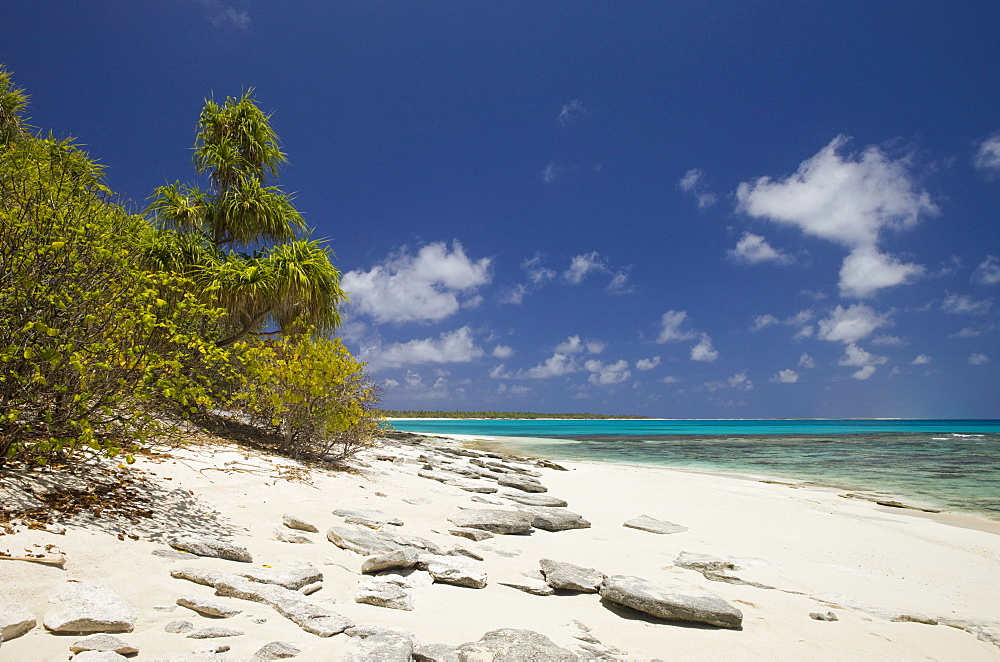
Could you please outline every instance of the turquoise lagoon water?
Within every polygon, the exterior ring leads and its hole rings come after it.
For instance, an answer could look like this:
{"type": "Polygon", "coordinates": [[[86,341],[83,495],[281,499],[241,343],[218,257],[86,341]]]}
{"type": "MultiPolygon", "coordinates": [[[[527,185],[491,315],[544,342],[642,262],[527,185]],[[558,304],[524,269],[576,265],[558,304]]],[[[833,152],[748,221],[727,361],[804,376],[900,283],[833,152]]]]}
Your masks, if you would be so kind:
{"type": "Polygon", "coordinates": [[[500,420],[434,419],[389,419],[394,429],[431,434],[452,434],[507,438],[507,447],[554,459],[581,460],[644,464],[800,480],[856,490],[890,493],[948,510],[970,512],[1000,521],[1000,420],[500,420]]]}

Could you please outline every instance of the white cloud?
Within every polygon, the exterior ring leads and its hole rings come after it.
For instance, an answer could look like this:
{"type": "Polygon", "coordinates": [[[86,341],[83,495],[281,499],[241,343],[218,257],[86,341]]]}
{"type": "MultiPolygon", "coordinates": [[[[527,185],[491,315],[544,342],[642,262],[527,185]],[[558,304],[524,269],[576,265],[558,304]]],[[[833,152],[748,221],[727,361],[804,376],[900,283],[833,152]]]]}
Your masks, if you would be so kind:
{"type": "Polygon", "coordinates": [[[946,297],[942,303],[941,308],[944,312],[952,314],[967,314],[980,315],[988,313],[993,303],[993,298],[976,301],[971,296],[952,294],[946,297]]]}
{"type": "Polygon", "coordinates": [[[816,154],[802,163],[796,173],[778,181],[766,177],[740,184],[737,190],[738,209],[751,216],[797,227],[806,234],[837,242],[850,248],[876,245],[882,229],[903,229],[915,225],[920,215],[938,211],[928,194],[917,187],[909,172],[909,164],[906,159],[892,160],[877,147],[868,147],[862,153],[843,156],[839,153],[849,140],[844,136],[838,136],[816,154]]]}
{"type": "Polygon", "coordinates": [[[983,285],[994,285],[1000,282],[1000,259],[996,256],[990,255],[976,268],[971,277],[972,282],[983,285]]]}
{"type": "Polygon", "coordinates": [[[982,331],[978,329],[970,327],[966,327],[948,337],[953,338],[969,338],[978,337],[982,335],[982,331]]]}
{"type": "Polygon", "coordinates": [[[771,314],[766,314],[755,317],[750,328],[750,332],[756,332],[768,327],[780,324],[779,320],[771,314]]]}
{"type": "Polygon", "coordinates": [[[394,379],[388,378],[383,381],[383,386],[387,389],[391,389],[399,386],[400,382],[394,379]]]}
{"type": "MultiPolygon", "coordinates": [[[[441,320],[457,312],[463,304],[459,295],[470,295],[477,288],[491,282],[490,257],[474,261],[467,257],[461,244],[454,240],[451,249],[443,242],[425,245],[413,256],[406,247],[369,271],[353,270],[343,275],[342,287],[350,293],[352,309],[373,318],[377,323],[441,320]]],[[[468,296],[468,302],[474,304],[476,297],[468,296]]]]}
{"type": "Polygon", "coordinates": [[[857,380],[866,380],[872,376],[876,371],[876,366],[872,365],[867,365],[862,367],[858,370],[852,373],[852,377],[857,380]]]}
{"type": "Polygon", "coordinates": [[[607,347],[607,343],[600,341],[582,341],[580,336],[574,335],[567,338],[568,339],[555,347],[555,353],[571,354],[580,353],[585,351],[591,354],[598,354],[604,351],[607,347]]]}
{"type": "Polygon", "coordinates": [[[580,368],[572,358],[566,354],[557,352],[548,359],[525,372],[519,372],[517,377],[521,378],[544,379],[579,372],[580,368]]]}
{"type": "Polygon", "coordinates": [[[679,311],[669,310],[661,317],[661,331],[656,342],[661,343],[689,340],[699,336],[697,331],[681,331],[680,328],[683,324],[687,316],[686,311],[679,311]]]}
{"type": "Polygon", "coordinates": [[[968,363],[972,365],[984,365],[990,362],[990,357],[983,353],[974,353],[968,357],[968,363]]]}
{"type": "Polygon", "coordinates": [[[711,362],[716,360],[719,356],[719,352],[713,347],[711,339],[707,334],[702,334],[699,341],[691,350],[690,356],[691,360],[705,362],[711,362]]]}
{"type": "Polygon", "coordinates": [[[798,366],[803,368],[810,369],[815,368],[816,364],[815,360],[808,354],[804,353],[800,358],[798,362],[798,366]]]}
{"type": "Polygon", "coordinates": [[[496,345],[491,352],[494,357],[501,359],[505,359],[509,358],[514,355],[514,351],[512,347],[504,345],[496,345]]]}
{"type": "Polygon", "coordinates": [[[742,390],[752,390],[754,386],[753,382],[748,377],[745,370],[730,377],[724,382],[709,382],[705,383],[705,387],[710,391],[716,391],[720,389],[727,388],[742,390]]]}
{"type": "Polygon", "coordinates": [[[906,264],[889,255],[880,252],[872,246],[862,246],[854,250],[844,259],[840,272],[840,292],[842,297],[867,298],[872,296],[880,289],[907,283],[924,274],[926,270],[923,266],[915,264],[906,264]]]}
{"type": "Polygon", "coordinates": [[[661,382],[671,384],[680,382],[679,378],[675,376],[667,376],[662,378],[661,382]]]}
{"type": "Polygon", "coordinates": [[[518,305],[522,304],[525,297],[528,293],[528,287],[524,284],[517,284],[503,293],[499,298],[499,303],[504,304],[509,304],[518,305]]]}
{"type": "Polygon", "coordinates": [[[653,356],[655,357],[636,360],[635,368],[640,371],[645,371],[652,370],[661,364],[661,356],[653,356]]]}
{"type": "Polygon", "coordinates": [[[527,273],[530,282],[534,285],[540,285],[547,281],[554,279],[557,273],[543,265],[544,258],[540,253],[536,253],[533,257],[523,261],[520,266],[527,273]]]}
{"type": "Polygon", "coordinates": [[[697,168],[688,170],[679,182],[679,186],[683,191],[696,197],[699,208],[706,208],[713,205],[717,200],[717,196],[708,190],[704,181],[705,176],[703,171],[697,168]]]}
{"type": "Polygon", "coordinates": [[[607,272],[607,268],[604,261],[596,251],[588,254],[584,254],[578,255],[572,258],[570,266],[563,274],[563,278],[569,283],[573,285],[579,285],[587,275],[593,272],[607,272]]]}
{"type": "Polygon", "coordinates": [[[436,338],[417,339],[406,342],[367,348],[362,353],[362,359],[368,362],[372,369],[400,367],[406,365],[460,363],[468,363],[483,355],[482,349],[475,345],[471,328],[464,326],[456,330],[442,333],[436,338]]]}
{"type": "Polygon", "coordinates": [[[235,9],[233,6],[225,4],[222,0],[200,0],[205,15],[215,28],[227,27],[244,32],[249,30],[251,22],[248,12],[235,9]]]}
{"type": "Polygon", "coordinates": [[[578,100],[573,100],[563,105],[558,117],[558,123],[563,126],[568,126],[586,118],[589,114],[585,106],[578,100]]]}
{"type": "Polygon", "coordinates": [[[875,337],[871,341],[872,344],[880,346],[903,346],[909,343],[905,340],[896,336],[883,335],[875,337]]]}
{"type": "Polygon", "coordinates": [[[792,256],[775,249],[769,245],[764,237],[746,231],[734,249],[729,250],[727,254],[730,259],[737,263],[750,264],[758,264],[768,262],[778,264],[790,264],[794,262],[792,256]]]}
{"type": "Polygon", "coordinates": [[[921,354],[915,357],[911,363],[911,365],[924,365],[932,363],[932,359],[929,355],[921,354]]]}
{"type": "Polygon", "coordinates": [[[782,369],[771,380],[772,382],[779,383],[796,383],[799,379],[799,375],[795,370],[789,369],[782,369]]]}
{"type": "Polygon", "coordinates": [[[563,166],[555,162],[549,162],[542,171],[538,173],[544,183],[549,184],[561,178],[566,172],[563,166]]]}
{"type": "Polygon", "coordinates": [[[620,360],[613,364],[604,364],[597,360],[588,360],[585,364],[585,368],[592,373],[588,378],[588,382],[593,384],[604,385],[617,384],[622,382],[629,378],[631,373],[628,369],[628,363],[624,360],[620,360]]]}
{"type": "Polygon", "coordinates": [[[888,314],[881,314],[865,304],[855,304],[845,309],[838,305],[830,312],[828,317],[819,322],[819,338],[834,342],[853,343],[867,337],[878,328],[892,324],[888,314]]]}
{"type": "Polygon", "coordinates": [[[884,364],[888,361],[888,357],[874,355],[853,343],[850,343],[845,349],[845,355],[837,363],[842,366],[857,367],[871,365],[880,365],[884,364]]]}
{"type": "Polygon", "coordinates": [[[996,133],[981,144],[979,149],[975,158],[975,164],[978,168],[1000,170],[1000,133],[996,133]]]}
{"type": "Polygon", "coordinates": [[[612,279],[605,289],[611,294],[621,295],[631,293],[633,289],[628,282],[630,275],[630,269],[623,269],[613,275],[612,279]]]}

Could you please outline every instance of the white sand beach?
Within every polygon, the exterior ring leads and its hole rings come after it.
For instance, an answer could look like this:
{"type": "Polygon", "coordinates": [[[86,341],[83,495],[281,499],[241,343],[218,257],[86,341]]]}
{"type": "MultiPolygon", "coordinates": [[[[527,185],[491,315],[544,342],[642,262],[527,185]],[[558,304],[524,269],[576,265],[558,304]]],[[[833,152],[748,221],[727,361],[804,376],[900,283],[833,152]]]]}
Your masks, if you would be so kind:
{"type": "MultiPolygon", "coordinates": [[[[65,534],[29,528],[25,519],[15,520],[0,538],[0,549],[15,557],[29,551],[66,556],[64,567],[0,559],[0,611],[19,603],[37,618],[37,626],[0,645],[0,661],[66,660],[80,635],[51,633],[42,622],[66,606],[49,600],[70,585],[98,584],[109,589],[137,612],[131,631],[114,635],[138,650],[137,660],[249,659],[268,642],[283,641],[300,651],[295,659],[493,659],[493,655],[462,646],[502,627],[535,631],[578,659],[637,660],[1000,660],[1000,524],[975,517],[920,514],[841,496],[838,491],[655,468],[592,463],[565,463],[568,472],[505,459],[501,465],[538,473],[537,480],[590,524],[589,528],[496,535],[480,542],[450,534],[451,518],[466,509],[516,509],[501,493],[526,494],[485,476],[464,482],[499,487],[499,493],[478,493],[416,474],[478,467],[470,456],[440,454],[434,448],[390,440],[358,457],[366,464],[351,472],[302,467],[290,460],[229,444],[193,444],[141,456],[126,472],[137,479],[136,494],[150,493],[149,516],[132,521],[86,517],[64,522],[65,534]],[[487,575],[484,589],[433,581],[422,569],[396,575],[414,608],[403,610],[355,602],[366,556],[339,547],[326,538],[330,526],[360,532],[416,536],[446,551],[461,547],[483,560],[453,556],[487,575]],[[552,595],[534,595],[501,582],[545,585],[524,575],[539,572],[541,558],[570,563],[608,575],[629,575],[678,593],[710,592],[743,614],[741,628],[668,621],[617,605],[599,594],[561,590],[552,595]],[[170,576],[180,568],[228,573],[309,568],[322,573],[322,589],[300,599],[353,621],[355,628],[325,638],[308,632],[268,604],[215,594],[213,587],[170,576]],[[231,541],[253,555],[250,563],[173,551],[164,541],[186,530],[231,541]],[[181,596],[204,598],[241,611],[229,618],[209,618],[176,603],[181,596]],[[377,509],[398,523],[374,523],[376,530],[348,523],[334,509],[377,509]],[[198,640],[164,628],[175,621],[188,621],[194,629],[223,626],[243,634],[198,640]],[[679,532],[659,534],[622,525],[641,515],[678,525],[679,532]],[[416,647],[399,654],[378,646],[378,630],[361,626],[402,629],[392,640],[416,647]],[[682,554],[715,556],[717,572],[700,572],[677,561],[682,554]],[[285,513],[316,526],[315,533],[294,530],[282,524],[285,513]],[[276,532],[304,536],[309,542],[297,544],[276,539],[276,532]]],[[[7,472],[0,474],[0,498],[9,503],[17,481],[7,472]]],[[[433,443],[458,446],[458,442],[435,439],[433,443]]]]}

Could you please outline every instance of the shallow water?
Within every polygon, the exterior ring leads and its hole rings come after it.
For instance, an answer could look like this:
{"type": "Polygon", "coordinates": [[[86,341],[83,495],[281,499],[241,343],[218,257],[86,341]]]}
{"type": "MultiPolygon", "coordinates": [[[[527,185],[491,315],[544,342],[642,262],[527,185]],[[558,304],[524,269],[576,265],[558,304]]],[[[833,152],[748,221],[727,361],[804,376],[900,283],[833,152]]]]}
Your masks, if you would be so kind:
{"type": "Polygon", "coordinates": [[[664,421],[658,420],[606,421],[525,420],[393,419],[391,423],[396,429],[415,432],[527,438],[510,441],[523,451],[556,459],[600,461],[666,466],[809,481],[854,490],[887,492],[948,510],[969,512],[1000,520],[1000,421],[894,420],[664,421]]]}

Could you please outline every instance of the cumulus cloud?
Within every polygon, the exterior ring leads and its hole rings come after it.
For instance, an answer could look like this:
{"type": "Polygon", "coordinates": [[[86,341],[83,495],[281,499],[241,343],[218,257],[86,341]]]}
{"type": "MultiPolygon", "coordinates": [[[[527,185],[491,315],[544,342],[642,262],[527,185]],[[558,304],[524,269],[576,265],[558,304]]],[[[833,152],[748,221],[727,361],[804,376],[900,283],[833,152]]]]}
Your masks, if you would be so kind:
{"type": "Polygon", "coordinates": [[[850,343],[845,349],[845,354],[838,362],[839,365],[843,366],[860,368],[852,374],[853,379],[863,380],[867,379],[873,375],[876,370],[876,366],[884,364],[888,361],[888,357],[874,355],[853,343],[850,343]]]}
{"type": "Polygon", "coordinates": [[[589,116],[587,109],[581,101],[575,99],[563,105],[558,116],[558,121],[561,126],[568,126],[574,124],[583,119],[589,116]]]}
{"type": "Polygon", "coordinates": [[[983,353],[974,353],[968,357],[968,363],[972,365],[984,365],[990,362],[990,357],[983,353]]]}
{"type": "Polygon", "coordinates": [[[607,268],[603,259],[596,251],[590,253],[578,255],[572,258],[569,268],[562,274],[565,281],[573,285],[579,285],[590,273],[599,272],[597,273],[606,272],[607,268]]]}
{"type": "Polygon", "coordinates": [[[490,257],[471,261],[458,241],[454,241],[450,249],[443,241],[424,246],[414,255],[405,247],[368,271],[354,270],[343,275],[342,287],[350,293],[352,309],[380,323],[416,321],[420,322],[441,320],[457,312],[464,302],[459,298],[464,295],[468,303],[475,303],[474,290],[491,282],[490,257]]]}
{"type": "Polygon", "coordinates": [[[568,336],[567,340],[556,346],[555,352],[566,354],[573,354],[585,352],[592,354],[598,354],[604,351],[607,347],[607,343],[600,341],[582,341],[579,335],[568,336]]]}
{"type": "Polygon", "coordinates": [[[534,256],[523,261],[520,266],[525,272],[528,279],[527,283],[520,283],[507,289],[499,298],[500,303],[513,304],[517,305],[523,303],[525,297],[556,277],[556,272],[544,265],[544,256],[537,252],[534,256]]]}
{"type": "Polygon", "coordinates": [[[1000,131],[983,142],[980,146],[975,158],[975,164],[977,168],[992,170],[1000,170],[1000,131]]]}
{"type": "Polygon", "coordinates": [[[799,379],[799,375],[795,370],[789,369],[782,369],[771,380],[772,382],[779,383],[796,383],[799,379]]]}
{"type": "Polygon", "coordinates": [[[906,264],[886,254],[881,253],[872,246],[863,246],[854,250],[844,259],[840,272],[840,280],[839,284],[841,296],[863,299],[872,297],[878,290],[911,282],[925,273],[925,267],[915,264],[906,264]]]}
{"type": "Polygon", "coordinates": [[[771,263],[785,265],[793,263],[794,259],[788,254],[775,249],[768,243],[764,237],[746,231],[734,249],[728,251],[728,257],[735,262],[745,264],[771,263]]]}
{"type": "Polygon", "coordinates": [[[848,139],[839,135],[818,153],[801,164],[796,173],[782,180],[763,177],[753,182],[742,182],[737,189],[738,210],[754,217],[796,227],[805,234],[838,243],[852,250],[842,266],[840,286],[842,296],[865,298],[882,288],[906,283],[925,272],[923,266],[903,263],[877,250],[880,238],[885,230],[902,230],[915,226],[921,215],[937,213],[938,209],[927,192],[920,189],[910,172],[908,159],[891,159],[877,147],[868,147],[859,154],[841,154],[848,139]]]}
{"type": "Polygon", "coordinates": [[[564,353],[556,352],[549,358],[543,362],[526,371],[519,372],[517,377],[522,378],[539,379],[543,379],[560,376],[580,371],[580,368],[572,357],[564,353]]]}
{"type": "Polygon", "coordinates": [[[982,300],[974,300],[971,296],[965,295],[950,294],[944,300],[941,306],[941,310],[950,314],[963,314],[982,315],[988,313],[993,303],[993,298],[982,300]]]}
{"type": "Polygon", "coordinates": [[[774,316],[770,314],[763,314],[755,317],[751,325],[750,330],[752,332],[756,332],[768,327],[780,324],[780,321],[774,316]]]}
{"type": "Polygon", "coordinates": [[[502,345],[498,345],[493,348],[492,352],[492,356],[501,359],[505,359],[509,358],[515,354],[514,350],[510,346],[502,345]]]}
{"type": "Polygon", "coordinates": [[[711,362],[717,360],[719,356],[719,352],[713,347],[711,339],[707,334],[702,334],[698,343],[691,349],[690,356],[691,360],[705,362],[711,362]]]}
{"type": "Polygon", "coordinates": [[[588,383],[599,385],[609,385],[621,383],[630,377],[631,373],[625,360],[620,360],[612,364],[605,364],[600,361],[591,359],[585,362],[584,366],[586,370],[592,373],[588,378],[588,383]]]}
{"type": "Polygon", "coordinates": [[[661,330],[656,342],[661,344],[663,343],[689,340],[698,337],[698,332],[691,330],[682,331],[680,328],[685,322],[687,315],[686,311],[679,311],[669,310],[661,317],[661,330]]]}
{"type": "Polygon", "coordinates": [[[819,330],[818,335],[820,339],[834,342],[853,343],[866,338],[877,329],[892,324],[888,314],[880,314],[872,308],[864,304],[855,304],[845,309],[838,305],[830,312],[828,317],[818,322],[819,330]]]}
{"type": "Polygon", "coordinates": [[[482,356],[484,351],[475,344],[472,331],[467,325],[456,330],[442,333],[435,338],[416,339],[411,341],[367,348],[362,351],[362,359],[368,362],[373,370],[384,368],[396,368],[408,365],[460,363],[468,363],[482,356]]]}
{"type": "Polygon", "coordinates": [[[695,168],[687,171],[684,176],[680,179],[678,184],[681,190],[694,196],[697,200],[699,208],[706,208],[715,204],[717,200],[717,196],[713,193],[709,191],[705,182],[705,174],[702,170],[695,168]]]}
{"type": "Polygon", "coordinates": [[[916,356],[911,363],[911,365],[924,365],[932,363],[932,358],[925,354],[921,354],[916,356]]]}
{"type": "Polygon", "coordinates": [[[645,371],[652,370],[661,364],[661,356],[653,356],[655,357],[636,360],[635,368],[640,371],[645,371]]]}
{"type": "Polygon", "coordinates": [[[1000,259],[996,256],[990,255],[976,268],[971,277],[972,282],[983,285],[994,285],[1000,282],[1000,259]]]}
{"type": "Polygon", "coordinates": [[[667,376],[660,380],[664,383],[672,384],[681,382],[679,378],[675,376],[667,376]]]}
{"type": "Polygon", "coordinates": [[[810,369],[815,368],[816,364],[815,360],[807,353],[803,353],[798,362],[798,366],[803,368],[810,369]]]}
{"type": "Polygon", "coordinates": [[[725,388],[729,388],[741,390],[752,390],[755,384],[748,377],[745,370],[730,377],[724,382],[709,382],[705,383],[705,387],[710,391],[716,391],[725,388]]]}

